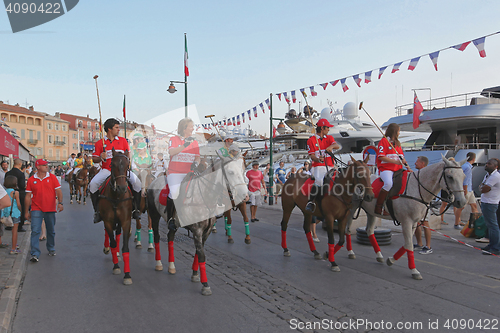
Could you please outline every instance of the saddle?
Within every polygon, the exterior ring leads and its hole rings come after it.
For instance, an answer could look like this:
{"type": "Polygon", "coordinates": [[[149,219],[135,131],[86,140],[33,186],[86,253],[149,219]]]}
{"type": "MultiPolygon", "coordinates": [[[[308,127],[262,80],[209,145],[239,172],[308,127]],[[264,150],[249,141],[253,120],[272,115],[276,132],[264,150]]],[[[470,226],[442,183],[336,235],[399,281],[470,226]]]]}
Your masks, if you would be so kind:
{"type": "MultiPolygon", "coordinates": [[[[396,199],[405,192],[408,178],[408,171],[401,169],[393,173],[393,185],[388,194],[388,199],[392,200],[396,199]]],[[[384,184],[379,176],[372,184],[372,190],[376,198],[377,198],[384,184]]]]}
{"type": "MultiPolygon", "coordinates": [[[[329,194],[331,189],[333,188],[336,175],[337,175],[337,171],[333,172],[328,172],[324,177],[323,182],[323,186],[321,190],[322,195],[327,195],[329,194]]],[[[311,192],[312,189],[315,182],[314,178],[310,177],[304,183],[301,188],[301,192],[304,196],[308,197],[311,192]]]]}
{"type": "MultiPolygon", "coordinates": [[[[111,176],[110,174],[100,186],[98,190],[98,193],[102,196],[105,190],[108,185],[111,178],[111,176]]],[[[127,178],[128,190],[130,190],[132,193],[131,189],[132,187],[130,183],[127,178]]]]}

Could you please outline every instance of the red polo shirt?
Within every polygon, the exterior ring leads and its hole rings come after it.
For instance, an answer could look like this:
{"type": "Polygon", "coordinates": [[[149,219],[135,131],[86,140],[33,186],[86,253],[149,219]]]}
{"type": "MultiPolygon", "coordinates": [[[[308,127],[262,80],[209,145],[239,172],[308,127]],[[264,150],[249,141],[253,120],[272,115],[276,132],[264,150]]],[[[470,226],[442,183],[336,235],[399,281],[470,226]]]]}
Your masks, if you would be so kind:
{"type": "Polygon", "coordinates": [[[52,212],[56,212],[56,195],[55,190],[61,187],[55,175],[51,174],[48,171],[42,180],[39,178],[37,173],[28,179],[26,190],[27,195],[32,195],[31,210],[33,211],[52,212]]]}
{"type": "Polygon", "coordinates": [[[324,162],[323,163],[312,161],[312,167],[325,166],[325,162],[326,162],[329,167],[333,167],[334,165],[333,160],[332,162],[332,157],[325,152],[326,148],[335,143],[336,143],[335,139],[331,135],[327,135],[322,138],[316,134],[309,138],[307,142],[308,150],[309,155],[315,155],[319,159],[320,157],[324,157],[324,162]]]}
{"type": "Polygon", "coordinates": [[[103,150],[103,139],[98,140],[95,144],[95,150],[92,156],[99,157],[102,152],[106,151],[106,160],[102,162],[102,168],[109,170],[111,170],[110,168],[112,156],[112,149],[114,148],[116,152],[125,153],[125,151],[130,151],[129,144],[125,138],[116,136],[111,142],[108,137],[105,141],[105,146],[103,150]]]}

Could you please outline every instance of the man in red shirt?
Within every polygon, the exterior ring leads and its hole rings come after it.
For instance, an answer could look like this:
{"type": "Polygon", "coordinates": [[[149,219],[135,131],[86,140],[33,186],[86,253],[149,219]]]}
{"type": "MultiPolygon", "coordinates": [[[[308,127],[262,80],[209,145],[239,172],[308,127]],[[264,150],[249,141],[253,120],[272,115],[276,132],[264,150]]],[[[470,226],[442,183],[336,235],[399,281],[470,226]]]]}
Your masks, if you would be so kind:
{"type": "MultiPolygon", "coordinates": [[[[104,129],[106,133],[106,139],[103,146],[103,140],[98,140],[95,145],[95,150],[92,156],[94,164],[102,162],[101,169],[93,178],[89,185],[89,189],[91,193],[91,198],[95,213],[94,214],[94,223],[98,223],[102,220],[98,211],[98,204],[99,196],[98,189],[102,184],[111,174],[111,169],[112,149],[114,148],[116,152],[122,153],[129,157],[130,148],[126,139],[118,136],[120,130],[118,120],[111,118],[104,123],[104,129]]],[[[128,180],[132,187],[132,191],[134,198],[134,206],[133,219],[140,219],[141,183],[139,179],[134,173],[129,170],[128,173],[128,180]]]]}
{"type": "MultiPolygon", "coordinates": [[[[330,168],[334,168],[334,163],[332,157],[325,152],[331,152],[334,150],[340,149],[340,145],[337,144],[332,136],[328,134],[329,128],[334,127],[328,121],[327,119],[321,118],[316,125],[316,134],[310,137],[307,142],[309,156],[312,160],[312,165],[311,172],[312,176],[315,180],[315,184],[311,190],[306,208],[307,211],[313,212],[315,207],[315,201],[323,185],[323,179],[327,172],[327,166],[330,168]]],[[[318,199],[321,200],[320,196],[318,199]]]]}
{"type": "MultiPolygon", "coordinates": [[[[250,208],[251,216],[251,222],[255,222],[260,221],[256,217],[257,206],[260,205],[261,199],[261,194],[260,190],[262,186],[262,188],[266,189],[266,186],[264,181],[262,172],[259,169],[259,164],[256,160],[252,164],[252,170],[249,170],[246,174],[247,179],[248,177],[249,182],[248,187],[250,200],[251,202],[250,208]]],[[[267,195],[267,189],[266,193],[267,195]]]]}
{"type": "Polygon", "coordinates": [[[55,221],[56,223],[55,213],[63,211],[63,198],[60,184],[55,175],[48,172],[48,162],[42,159],[38,159],[35,164],[37,171],[27,182],[25,204],[25,215],[26,219],[31,220],[31,226],[32,230],[31,235],[31,262],[38,262],[40,254],[39,241],[39,237],[41,230],[42,221],[45,220],[47,232],[47,239],[46,246],[50,256],[55,256],[55,221]],[[31,215],[29,210],[31,205],[31,215]]]}

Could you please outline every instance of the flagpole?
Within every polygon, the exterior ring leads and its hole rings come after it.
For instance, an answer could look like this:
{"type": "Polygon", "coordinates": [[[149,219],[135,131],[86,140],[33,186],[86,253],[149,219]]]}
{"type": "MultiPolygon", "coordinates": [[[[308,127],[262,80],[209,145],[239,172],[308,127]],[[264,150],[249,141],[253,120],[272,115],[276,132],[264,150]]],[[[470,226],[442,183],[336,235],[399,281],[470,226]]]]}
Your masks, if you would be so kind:
{"type": "Polygon", "coordinates": [[[271,92],[270,95],[270,134],[269,139],[270,145],[269,143],[270,161],[270,168],[268,172],[269,180],[268,197],[269,201],[269,205],[273,205],[274,203],[274,198],[273,187],[274,179],[273,158],[273,142],[272,138],[273,126],[273,109],[272,98],[273,94],[271,92]]]}
{"type": "Polygon", "coordinates": [[[124,94],[123,108],[124,124],[124,136],[127,141],[127,130],[126,113],[126,98],[124,94]]]}
{"type": "Polygon", "coordinates": [[[189,117],[188,116],[188,98],[187,81],[187,75],[188,73],[186,72],[187,58],[188,57],[187,52],[187,37],[186,33],[184,33],[185,37],[185,70],[184,68],[185,78],[184,82],[185,86],[185,118],[189,117]]]}

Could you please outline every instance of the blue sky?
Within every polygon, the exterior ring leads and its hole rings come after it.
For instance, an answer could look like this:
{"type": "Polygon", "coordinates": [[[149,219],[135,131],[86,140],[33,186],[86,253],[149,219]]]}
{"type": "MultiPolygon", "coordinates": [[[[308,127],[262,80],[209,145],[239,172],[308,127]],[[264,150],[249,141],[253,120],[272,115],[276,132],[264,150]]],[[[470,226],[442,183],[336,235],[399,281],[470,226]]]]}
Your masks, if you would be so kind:
{"type": "MultiPolygon", "coordinates": [[[[2,64],[0,72],[0,99],[11,104],[33,105],[36,110],[49,113],[60,112],[98,116],[97,100],[93,75],[98,74],[103,117],[121,116],[123,94],[127,95],[127,118],[142,122],[184,105],[184,88],[179,84],[177,94],[166,93],[170,80],[183,80],[183,60],[184,32],[188,34],[189,62],[189,104],[194,104],[201,115],[214,114],[221,120],[223,116],[234,117],[264,101],[272,93],[296,90],[375,69],[499,31],[498,16],[500,1],[318,1],[314,2],[284,1],[221,2],[191,1],[82,1],[71,11],[57,19],[24,32],[12,34],[6,13],[0,14],[0,37],[2,41],[2,64]]],[[[350,90],[344,94],[339,84],[324,91],[317,85],[318,96],[308,100],[315,109],[321,110],[331,99],[339,109],[346,103],[364,101],[364,106],[380,124],[393,116],[395,104],[412,103],[412,88],[432,88],[432,97],[476,91],[500,84],[496,76],[499,71],[500,34],[486,39],[486,58],[480,58],[477,50],[472,44],[463,52],[448,50],[441,52],[436,73],[428,57],[421,58],[414,72],[407,70],[408,62],[403,63],[399,72],[391,75],[389,67],[380,81],[373,74],[371,83],[358,88],[350,77],[346,80],[350,90]]],[[[268,121],[259,110],[259,117],[249,123],[261,134],[269,132],[268,121]]],[[[288,105],[274,97],[274,117],[283,117],[288,105]]],[[[422,101],[428,98],[427,91],[418,96],[422,101]]]]}

